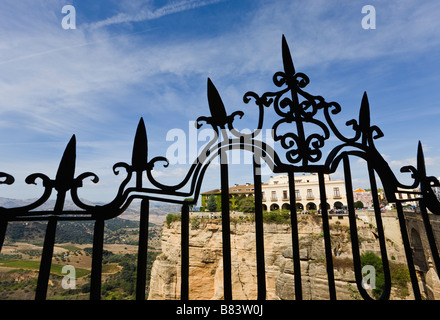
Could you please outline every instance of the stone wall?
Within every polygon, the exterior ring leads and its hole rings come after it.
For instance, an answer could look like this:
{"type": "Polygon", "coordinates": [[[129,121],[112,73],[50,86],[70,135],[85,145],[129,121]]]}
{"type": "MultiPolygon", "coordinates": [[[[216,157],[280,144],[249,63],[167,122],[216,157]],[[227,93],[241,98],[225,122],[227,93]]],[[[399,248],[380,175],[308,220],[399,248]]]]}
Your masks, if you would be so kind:
{"type": "MultiPolygon", "coordinates": [[[[385,212],[381,212],[381,217],[384,228],[384,230],[386,237],[396,243],[402,243],[402,239],[401,235],[400,226],[396,211],[387,211],[385,212]]],[[[376,227],[375,215],[374,211],[366,210],[357,210],[356,213],[357,217],[361,220],[376,227]]]]}
{"type": "MultiPolygon", "coordinates": [[[[433,263],[432,255],[427,236],[426,235],[423,219],[419,213],[411,212],[405,212],[405,219],[412,250],[415,267],[419,280],[419,286],[422,294],[426,298],[432,300],[440,300],[440,282],[433,263]]],[[[440,248],[440,215],[428,214],[436,242],[437,247],[440,248]]]]}

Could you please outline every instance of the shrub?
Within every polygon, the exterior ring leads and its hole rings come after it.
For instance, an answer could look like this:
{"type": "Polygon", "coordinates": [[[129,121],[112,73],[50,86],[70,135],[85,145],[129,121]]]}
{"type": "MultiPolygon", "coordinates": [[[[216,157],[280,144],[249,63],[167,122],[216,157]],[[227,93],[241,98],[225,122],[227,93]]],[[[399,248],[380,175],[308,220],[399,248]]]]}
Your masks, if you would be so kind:
{"type": "Polygon", "coordinates": [[[180,214],[168,214],[166,217],[166,223],[169,229],[169,226],[170,228],[172,222],[177,221],[179,221],[181,218],[180,214]]]}
{"type": "Polygon", "coordinates": [[[199,229],[200,225],[200,219],[197,217],[193,217],[190,222],[191,226],[191,228],[192,230],[199,229]]]}
{"type": "Polygon", "coordinates": [[[275,210],[277,211],[273,211],[265,212],[263,214],[263,221],[267,223],[286,224],[290,224],[290,212],[287,210],[280,210],[282,211],[275,210]]]}
{"type": "MultiPolygon", "coordinates": [[[[384,288],[385,284],[385,280],[382,262],[381,258],[372,252],[367,252],[361,255],[361,266],[371,265],[375,268],[376,272],[376,288],[372,290],[373,295],[376,299],[380,298],[384,288]]],[[[407,267],[401,264],[393,262],[390,262],[390,268],[391,282],[393,286],[397,288],[398,295],[402,298],[409,295],[408,286],[408,282],[410,281],[410,277],[409,272],[407,267]]]]}

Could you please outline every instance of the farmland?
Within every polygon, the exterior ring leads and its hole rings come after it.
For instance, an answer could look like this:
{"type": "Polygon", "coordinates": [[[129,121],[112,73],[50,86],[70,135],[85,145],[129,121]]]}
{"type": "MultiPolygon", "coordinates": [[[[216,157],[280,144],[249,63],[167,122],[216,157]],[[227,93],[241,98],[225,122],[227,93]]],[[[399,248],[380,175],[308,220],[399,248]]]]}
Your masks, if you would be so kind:
{"type": "MultiPolygon", "coordinates": [[[[56,241],[54,249],[47,298],[52,299],[88,299],[90,288],[91,259],[93,234],[93,224],[85,222],[60,222],[57,228],[56,241]],[[61,284],[63,278],[66,274],[62,269],[65,265],[73,266],[75,271],[76,283],[75,289],[64,289],[61,284]]],[[[34,299],[46,224],[42,222],[13,222],[8,225],[5,241],[0,256],[0,300],[15,299],[34,299]]],[[[133,299],[134,297],[138,243],[138,222],[117,218],[106,223],[104,241],[102,288],[102,299],[133,299]]],[[[160,252],[159,242],[161,227],[150,223],[149,230],[149,242],[147,276],[147,283],[149,279],[149,270],[156,257],[160,252]]]]}

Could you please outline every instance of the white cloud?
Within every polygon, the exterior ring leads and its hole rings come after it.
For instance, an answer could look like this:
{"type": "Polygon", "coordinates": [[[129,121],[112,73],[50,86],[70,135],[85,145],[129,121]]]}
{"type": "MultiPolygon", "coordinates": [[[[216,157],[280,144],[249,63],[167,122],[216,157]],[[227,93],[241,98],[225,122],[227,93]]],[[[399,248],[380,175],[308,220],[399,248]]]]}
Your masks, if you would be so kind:
{"type": "Polygon", "coordinates": [[[97,22],[92,23],[88,26],[92,29],[99,28],[107,26],[116,24],[137,22],[150,20],[157,19],[164,16],[201,7],[219,2],[225,0],[209,0],[205,1],[197,0],[185,0],[181,1],[174,1],[162,7],[152,9],[148,1],[146,5],[142,3],[142,6],[135,8],[136,13],[129,13],[123,12],[111,17],[97,22]]]}

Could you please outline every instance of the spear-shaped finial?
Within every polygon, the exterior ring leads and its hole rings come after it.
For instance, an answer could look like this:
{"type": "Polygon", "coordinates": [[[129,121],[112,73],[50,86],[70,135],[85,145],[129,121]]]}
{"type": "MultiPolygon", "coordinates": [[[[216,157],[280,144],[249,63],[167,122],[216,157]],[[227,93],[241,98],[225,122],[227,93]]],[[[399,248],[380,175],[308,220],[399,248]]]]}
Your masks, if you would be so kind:
{"type": "Polygon", "coordinates": [[[207,92],[209,107],[211,114],[212,117],[215,123],[226,123],[227,116],[225,108],[219,93],[218,91],[212,82],[210,78],[208,78],[207,83],[207,92]]]}
{"type": "Polygon", "coordinates": [[[295,70],[292,59],[288,44],[287,43],[285,36],[283,34],[282,39],[282,56],[283,60],[284,70],[287,75],[293,75],[295,74],[295,70]]]}
{"type": "Polygon", "coordinates": [[[134,171],[140,171],[145,170],[148,163],[148,152],[147,135],[145,125],[142,117],[138,125],[134,141],[132,156],[132,167],[134,171]]]}
{"type": "Polygon", "coordinates": [[[368,97],[366,92],[365,91],[362,98],[361,105],[359,115],[359,126],[362,133],[362,142],[364,145],[366,144],[370,129],[370,111],[368,97]]]}
{"type": "Polygon", "coordinates": [[[72,186],[74,178],[75,165],[76,159],[76,139],[74,134],[68,144],[65,150],[61,160],[56,176],[55,183],[56,181],[55,188],[59,191],[65,191],[69,190],[72,186]]]}
{"type": "Polygon", "coordinates": [[[421,141],[418,142],[417,161],[417,169],[419,176],[424,177],[426,176],[426,169],[424,155],[422,146],[421,141]]]}
{"type": "Polygon", "coordinates": [[[370,110],[368,98],[366,92],[364,92],[361,104],[359,115],[359,129],[362,136],[362,144],[365,145],[369,144],[370,147],[373,147],[373,139],[377,139],[383,137],[384,135],[380,128],[375,125],[371,126],[370,121],[370,110]]]}

